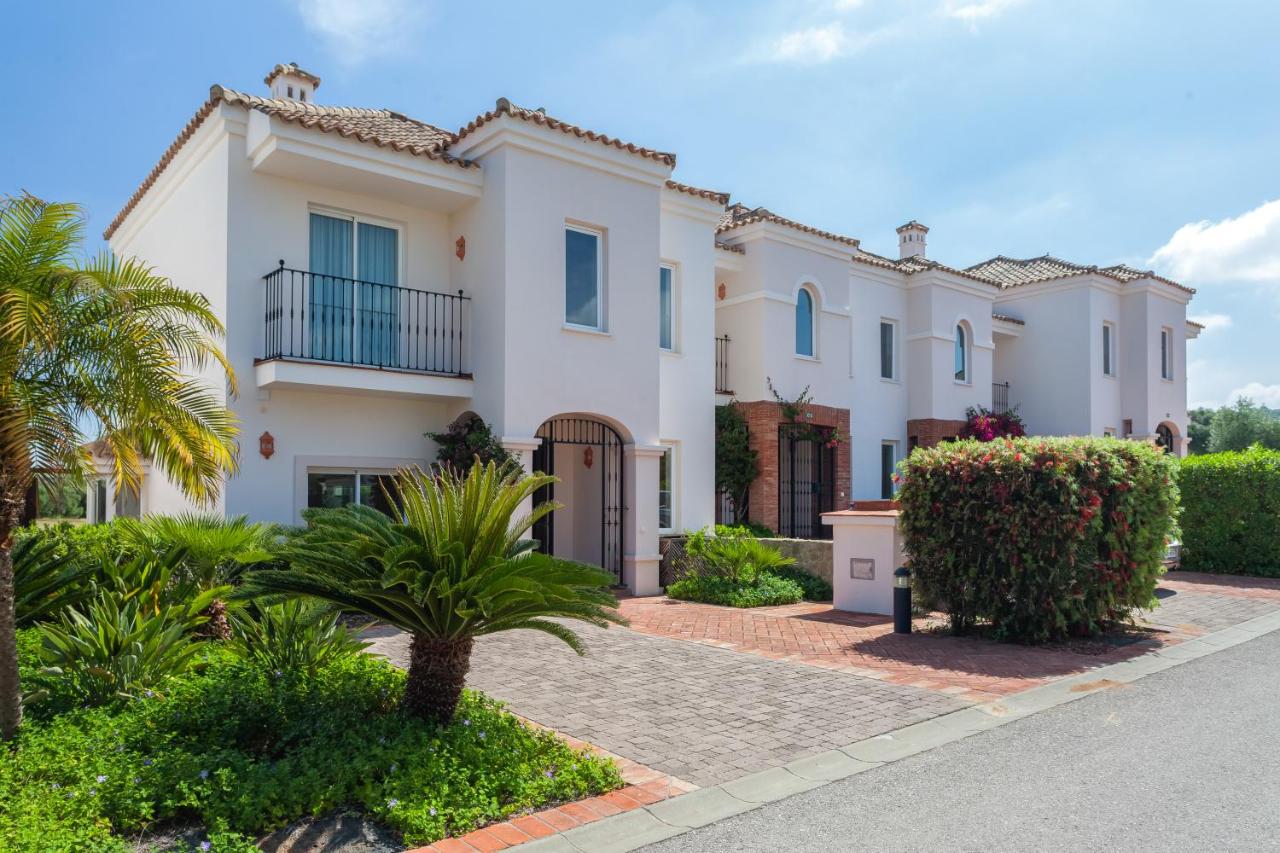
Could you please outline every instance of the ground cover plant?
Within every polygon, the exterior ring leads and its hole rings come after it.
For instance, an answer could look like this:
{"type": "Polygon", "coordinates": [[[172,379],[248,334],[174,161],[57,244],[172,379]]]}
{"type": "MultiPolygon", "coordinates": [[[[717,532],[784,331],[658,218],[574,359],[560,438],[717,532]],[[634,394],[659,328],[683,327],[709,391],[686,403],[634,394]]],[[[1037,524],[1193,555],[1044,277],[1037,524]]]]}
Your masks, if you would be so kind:
{"type": "Polygon", "coordinates": [[[0,753],[0,848],[16,852],[131,850],[126,841],[168,824],[202,824],[214,850],[249,850],[248,838],[306,817],[353,805],[402,834],[407,845],[425,844],[548,803],[573,800],[620,786],[620,779],[609,761],[574,751],[552,734],[529,729],[491,700],[467,691],[451,724],[439,726],[399,712],[405,674],[382,660],[348,653],[310,672],[274,670],[257,658],[242,658],[223,643],[201,641],[200,665],[148,694],[95,707],[79,707],[79,696],[65,694],[63,681],[41,670],[38,630],[19,631],[20,658],[26,683],[51,695],[31,706],[14,750],[0,753]]]}
{"type": "Polygon", "coordinates": [[[1280,577],[1280,452],[1256,446],[1245,451],[1217,453],[1187,458],[1181,462],[1178,479],[1182,500],[1182,568],[1195,571],[1280,577]]]}
{"type": "Polygon", "coordinates": [[[898,495],[904,539],[917,596],[947,613],[955,633],[984,627],[1000,640],[1042,642],[1097,633],[1131,616],[1134,608],[1151,607],[1168,539],[1175,534],[1178,490],[1174,480],[1177,459],[1146,443],[1104,438],[1022,438],[983,442],[967,440],[914,451],[904,465],[905,474],[898,495]]]}
{"type": "Polygon", "coordinates": [[[804,600],[830,600],[831,590],[829,584],[794,567],[795,560],[754,538],[743,529],[719,526],[714,537],[702,530],[689,535],[684,547],[693,569],[667,587],[667,595],[673,598],[742,608],[791,604],[804,600]]]}

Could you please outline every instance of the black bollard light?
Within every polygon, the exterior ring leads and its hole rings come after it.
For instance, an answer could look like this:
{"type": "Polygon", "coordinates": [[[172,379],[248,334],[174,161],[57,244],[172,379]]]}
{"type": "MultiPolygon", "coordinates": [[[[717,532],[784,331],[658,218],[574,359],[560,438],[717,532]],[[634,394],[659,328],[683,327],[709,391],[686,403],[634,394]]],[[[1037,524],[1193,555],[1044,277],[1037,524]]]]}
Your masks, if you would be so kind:
{"type": "Polygon", "coordinates": [[[901,567],[894,571],[893,605],[894,633],[907,634],[912,632],[912,602],[910,569],[901,567]]]}

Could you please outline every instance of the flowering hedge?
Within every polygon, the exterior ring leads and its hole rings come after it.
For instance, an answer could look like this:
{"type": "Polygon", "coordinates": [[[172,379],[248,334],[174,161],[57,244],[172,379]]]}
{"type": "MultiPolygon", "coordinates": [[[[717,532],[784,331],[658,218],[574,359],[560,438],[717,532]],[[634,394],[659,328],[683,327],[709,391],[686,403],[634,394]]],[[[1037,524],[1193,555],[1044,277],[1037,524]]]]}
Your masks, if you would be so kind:
{"type": "Polygon", "coordinates": [[[1280,451],[1255,447],[1249,450],[1188,457],[1182,462],[1178,477],[1183,507],[1182,567],[1195,571],[1280,577],[1280,451]]]}
{"type": "Polygon", "coordinates": [[[969,439],[914,451],[908,459],[900,492],[901,521],[915,589],[924,601],[945,610],[958,634],[988,622],[996,639],[1039,643],[1094,632],[1129,615],[1134,607],[1150,606],[1178,503],[1174,459],[1148,444],[1101,438],[1019,438],[985,443],[969,439]]]}

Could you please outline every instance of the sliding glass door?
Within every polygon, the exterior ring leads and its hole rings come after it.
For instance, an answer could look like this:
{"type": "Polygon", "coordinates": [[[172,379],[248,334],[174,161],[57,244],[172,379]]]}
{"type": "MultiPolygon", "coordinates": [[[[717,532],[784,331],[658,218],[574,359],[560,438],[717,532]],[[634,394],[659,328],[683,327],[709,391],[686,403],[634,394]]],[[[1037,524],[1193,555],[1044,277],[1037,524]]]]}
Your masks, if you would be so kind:
{"type": "Polygon", "coordinates": [[[400,307],[398,238],[400,233],[395,229],[350,218],[312,212],[310,216],[310,268],[312,283],[309,299],[311,346],[311,356],[318,359],[388,366],[398,364],[400,307]]]}

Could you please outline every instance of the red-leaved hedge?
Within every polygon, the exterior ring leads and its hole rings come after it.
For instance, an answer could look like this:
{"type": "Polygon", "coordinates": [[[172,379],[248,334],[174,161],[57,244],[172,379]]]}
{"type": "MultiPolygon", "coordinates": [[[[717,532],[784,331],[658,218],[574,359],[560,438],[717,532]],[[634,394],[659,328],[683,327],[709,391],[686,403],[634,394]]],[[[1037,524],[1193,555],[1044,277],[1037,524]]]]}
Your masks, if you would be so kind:
{"type": "Polygon", "coordinates": [[[1134,607],[1151,605],[1168,538],[1174,530],[1178,501],[1174,460],[1159,449],[1144,443],[1105,438],[1016,438],[991,442],[959,441],[914,451],[908,458],[900,491],[901,522],[916,594],[947,612],[956,633],[987,623],[998,640],[1041,642],[1092,634],[1130,615],[1134,607]]]}

